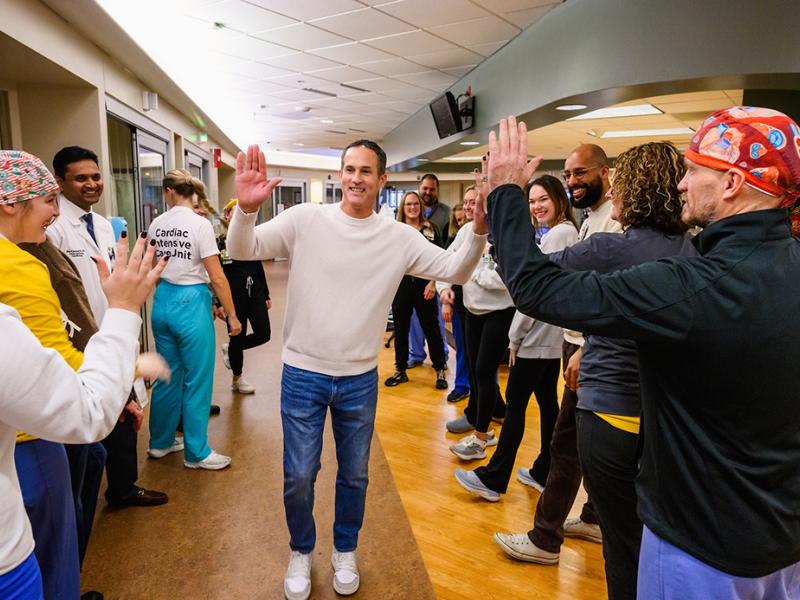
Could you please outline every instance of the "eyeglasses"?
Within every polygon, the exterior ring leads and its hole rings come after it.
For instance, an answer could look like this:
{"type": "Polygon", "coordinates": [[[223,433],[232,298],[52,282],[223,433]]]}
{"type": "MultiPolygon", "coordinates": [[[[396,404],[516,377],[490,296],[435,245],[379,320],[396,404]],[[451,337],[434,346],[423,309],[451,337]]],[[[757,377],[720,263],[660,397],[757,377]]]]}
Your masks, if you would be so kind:
{"type": "Polygon", "coordinates": [[[596,166],[588,168],[578,168],[572,171],[566,170],[562,172],[562,179],[566,182],[572,177],[578,180],[580,180],[590,171],[595,169],[602,168],[602,166],[596,166]]]}

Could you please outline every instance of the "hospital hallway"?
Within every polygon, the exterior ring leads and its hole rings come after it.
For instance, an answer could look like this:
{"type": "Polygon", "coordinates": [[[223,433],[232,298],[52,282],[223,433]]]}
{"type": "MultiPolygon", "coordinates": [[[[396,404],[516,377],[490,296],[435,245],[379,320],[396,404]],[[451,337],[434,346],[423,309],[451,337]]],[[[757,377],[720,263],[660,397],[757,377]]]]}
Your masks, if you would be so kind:
{"type": "MultiPolygon", "coordinates": [[[[103,591],[107,600],[228,599],[282,599],[283,578],[290,553],[282,500],[282,441],[279,406],[280,356],[288,262],[266,262],[266,271],[274,306],[270,313],[272,341],[245,353],[244,377],[257,389],[253,396],[234,395],[230,390],[231,374],[224,366],[219,347],[227,338],[223,324],[217,320],[217,351],[213,403],[221,405],[221,415],[210,418],[209,437],[212,448],[233,458],[230,468],[218,472],[184,469],[180,452],[159,460],[147,459],[147,421],[139,437],[140,485],[169,493],[169,504],[152,508],[109,508],[101,496],[82,576],[82,589],[103,591]]],[[[562,549],[560,566],[541,566],[511,561],[491,540],[494,531],[525,531],[530,528],[539,493],[513,480],[501,502],[489,503],[468,494],[455,481],[452,470],[485,464],[488,459],[464,466],[447,448],[459,437],[445,432],[444,423],[458,415],[466,402],[447,406],[444,391],[434,389],[435,372],[428,364],[409,371],[410,383],[387,389],[381,382],[393,372],[393,349],[382,348],[376,436],[373,441],[366,515],[357,550],[362,584],[354,598],[378,600],[458,599],[473,596],[489,599],[592,599],[606,596],[601,546],[569,538],[562,549]]],[[[336,459],[328,418],[320,473],[317,479],[315,509],[318,539],[312,567],[312,599],[335,599],[330,563],[336,459]]],[[[532,398],[517,467],[530,463],[538,446],[538,411],[532,398]]],[[[448,375],[451,387],[456,359],[451,348],[448,375]]],[[[582,490],[572,514],[577,514],[584,498],[582,490]]],[[[501,367],[501,386],[504,390],[507,368],[501,367]]],[[[319,298],[318,310],[325,310],[325,298],[319,298]]]]}

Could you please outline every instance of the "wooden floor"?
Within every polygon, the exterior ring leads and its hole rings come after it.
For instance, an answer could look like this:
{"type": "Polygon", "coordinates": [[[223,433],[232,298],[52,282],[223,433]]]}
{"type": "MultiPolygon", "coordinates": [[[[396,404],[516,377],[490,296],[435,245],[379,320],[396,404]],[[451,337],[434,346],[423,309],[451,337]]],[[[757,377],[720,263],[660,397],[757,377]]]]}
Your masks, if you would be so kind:
{"type": "MultiPolygon", "coordinates": [[[[513,480],[500,502],[491,503],[468,493],[455,482],[453,471],[457,468],[473,469],[488,462],[494,449],[488,449],[487,460],[464,463],[449,451],[449,445],[461,437],[445,431],[445,422],[463,413],[466,401],[448,405],[445,392],[434,389],[434,371],[428,362],[423,366],[407,371],[411,382],[392,388],[380,386],[376,429],[437,596],[441,600],[460,600],[464,598],[565,600],[606,598],[606,592],[601,545],[569,538],[562,548],[559,566],[542,566],[518,562],[507,557],[493,542],[492,535],[496,531],[524,532],[531,528],[539,493],[513,480]]],[[[517,467],[529,466],[539,449],[538,407],[532,399],[528,412],[525,437],[517,459],[517,467]]],[[[394,348],[381,350],[380,371],[382,380],[394,371],[394,348]]],[[[454,375],[454,353],[451,348],[448,375],[451,389],[454,375]]],[[[582,488],[571,515],[578,516],[585,495],[582,488]]],[[[501,389],[505,389],[508,368],[502,367],[500,374],[501,389]]]]}

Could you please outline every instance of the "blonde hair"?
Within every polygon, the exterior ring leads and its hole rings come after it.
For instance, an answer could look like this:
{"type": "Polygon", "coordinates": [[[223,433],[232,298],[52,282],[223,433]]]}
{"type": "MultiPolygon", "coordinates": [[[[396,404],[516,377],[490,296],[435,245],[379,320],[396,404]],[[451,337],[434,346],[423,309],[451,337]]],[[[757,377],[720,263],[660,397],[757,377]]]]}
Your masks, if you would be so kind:
{"type": "Polygon", "coordinates": [[[464,212],[464,207],[463,202],[457,204],[452,208],[450,222],[448,231],[450,236],[454,236],[456,232],[460,229],[455,217],[455,213],[458,211],[464,212]]]}
{"type": "Polygon", "coordinates": [[[185,169],[172,169],[163,177],[162,184],[163,189],[171,189],[178,195],[185,198],[190,198],[196,194],[201,201],[207,198],[205,191],[205,186],[202,181],[192,176],[190,172],[185,169]]]}
{"type": "Polygon", "coordinates": [[[420,223],[424,224],[426,221],[422,214],[422,202],[419,194],[415,191],[407,191],[403,195],[398,207],[397,215],[396,216],[396,220],[400,222],[405,223],[405,216],[404,209],[406,200],[408,196],[412,195],[416,196],[420,204],[420,218],[419,216],[420,223]]]}

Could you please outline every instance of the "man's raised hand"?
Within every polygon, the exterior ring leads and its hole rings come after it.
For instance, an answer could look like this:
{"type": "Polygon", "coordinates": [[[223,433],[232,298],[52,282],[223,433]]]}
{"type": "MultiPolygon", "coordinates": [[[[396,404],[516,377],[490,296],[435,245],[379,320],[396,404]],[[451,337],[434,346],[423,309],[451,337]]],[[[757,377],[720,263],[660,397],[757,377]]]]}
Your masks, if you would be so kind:
{"type": "Polygon", "coordinates": [[[271,197],[272,191],[281,181],[281,177],[275,177],[270,180],[267,176],[267,166],[265,156],[258,145],[249,145],[246,154],[241,152],[237,154],[235,184],[238,200],[238,205],[242,211],[249,213],[257,211],[261,204],[271,197]]]}
{"type": "Polygon", "coordinates": [[[489,135],[489,148],[486,181],[490,192],[503,184],[513,184],[523,187],[528,183],[543,160],[542,156],[536,156],[528,162],[527,143],[527,128],[524,122],[518,123],[513,115],[506,119],[501,119],[499,125],[499,136],[492,130],[489,135]]]}

